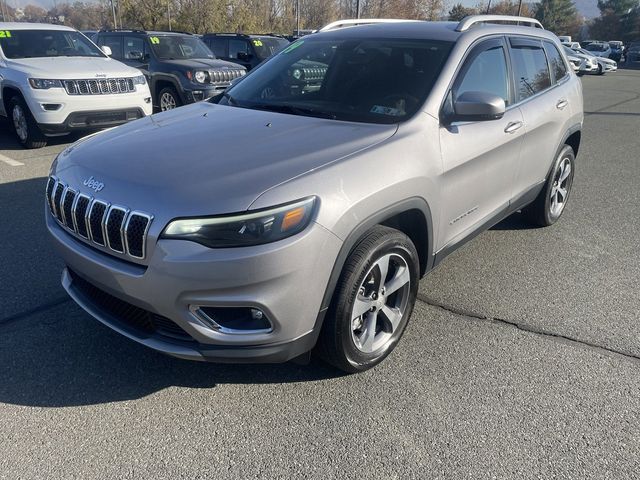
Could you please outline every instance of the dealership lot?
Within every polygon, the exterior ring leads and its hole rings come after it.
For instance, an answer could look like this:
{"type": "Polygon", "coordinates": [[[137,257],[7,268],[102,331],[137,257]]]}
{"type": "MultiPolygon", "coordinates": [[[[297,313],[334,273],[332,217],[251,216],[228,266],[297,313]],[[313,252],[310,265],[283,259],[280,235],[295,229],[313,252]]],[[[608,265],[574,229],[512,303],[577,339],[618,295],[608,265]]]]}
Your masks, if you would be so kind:
{"type": "Polygon", "coordinates": [[[640,204],[640,141],[640,72],[623,70],[604,77],[583,77],[586,119],[572,198],[561,221],[551,228],[531,230],[516,214],[453,255],[422,282],[417,307],[405,337],[391,357],[372,371],[346,377],[316,361],[309,365],[241,366],[198,364],[167,358],[136,344],[103,327],[68,300],[58,282],[62,266],[49,245],[43,222],[43,193],[48,167],[69,139],[61,138],[39,151],[21,150],[3,123],[0,133],[0,404],[0,478],[113,478],[282,477],[296,474],[320,478],[494,477],[499,478],[633,478],[640,466],[640,330],[638,325],[640,262],[637,253],[640,224],[634,207],[640,204]]]}

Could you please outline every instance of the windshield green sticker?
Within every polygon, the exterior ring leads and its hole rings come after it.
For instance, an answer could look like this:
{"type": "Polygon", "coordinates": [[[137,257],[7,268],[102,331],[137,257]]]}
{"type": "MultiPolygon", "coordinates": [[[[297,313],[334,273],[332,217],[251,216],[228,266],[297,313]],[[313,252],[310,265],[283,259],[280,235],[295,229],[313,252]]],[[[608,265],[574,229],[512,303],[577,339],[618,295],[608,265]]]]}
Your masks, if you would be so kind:
{"type": "Polygon", "coordinates": [[[281,52],[284,53],[288,53],[292,51],[300,46],[304,43],[304,40],[299,40],[290,45],[281,52]]]}
{"type": "Polygon", "coordinates": [[[9,38],[12,36],[10,31],[6,30],[0,30],[0,38],[9,38]]]}
{"type": "Polygon", "coordinates": [[[160,40],[159,37],[155,36],[149,37],[152,44],[156,45],[160,44],[160,40]]]}
{"type": "Polygon", "coordinates": [[[258,39],[254,40],[253,41],[254,46],[258,47],[262,47],[263,46],[263,42],[260,40],[256,40],[258,39]]]}

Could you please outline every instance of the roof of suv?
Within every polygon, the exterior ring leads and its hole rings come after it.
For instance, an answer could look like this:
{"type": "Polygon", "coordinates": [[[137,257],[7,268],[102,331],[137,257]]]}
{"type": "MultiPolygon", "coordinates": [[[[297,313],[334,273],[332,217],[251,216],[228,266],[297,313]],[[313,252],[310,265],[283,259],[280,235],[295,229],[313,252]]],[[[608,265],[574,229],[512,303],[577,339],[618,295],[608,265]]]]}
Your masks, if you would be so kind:
{"type": "Polygon", "coordinates": [[[73,31],[77,31],[70,27],[62,25],[58,25],[43,23],[12,22],[0,22],[0,29],[5,30],[32,30],[36,29],[43,30],[52,30],[73,31]]]}
{"type": "Polygon", "coordinates": [[[476,24],[461,32],[456,30],[460,22],[440,21],[405,21],[401,22],[369,24],[324,31],[320,35],[331,35],[337,38],[357,38],[362,37],[385,38],[406,38],[439,40],[455,42],[464,35],[480,36],[492,34],[507,34],[532,35],[552,39],[558,39],[554,34],[544,29],[525,26],[488,23],[476,24]]]}
{"type": "Polygon", "coordinates": [[[193,34],[188,32],[174,31],[150,31],[131,29],[105,29],[98,32],[100,34],[133,34],[161,36],[194,36],[193,34]]]}

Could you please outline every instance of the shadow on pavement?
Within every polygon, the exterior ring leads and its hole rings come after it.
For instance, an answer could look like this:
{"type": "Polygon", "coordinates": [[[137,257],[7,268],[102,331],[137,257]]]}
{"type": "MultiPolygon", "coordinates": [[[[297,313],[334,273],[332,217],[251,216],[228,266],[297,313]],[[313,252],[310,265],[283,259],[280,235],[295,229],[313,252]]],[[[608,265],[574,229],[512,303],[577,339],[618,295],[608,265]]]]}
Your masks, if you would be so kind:
{"type": "MultiPolygon", "coordinates": [[[[11,151],[25,151],[24,147],[21,146],[16,137],[13,129],[9,122],[6,118],[0,118],[0,150],[11,151]]],[[[48,137],[47,142],[48,146],[60,145],[74,142],[87,133],[83,133],[72,133],[67,135],[52,137],[48,137]]],[[[38,152],[37,148],[36,150],[31,150],[31,152],[38,152]]]]}
{"type": "Polygon", "coordinates": [[[220,383],[281,383],[311,381],[339,376],[339,372],[316,360],[306,367],[294,364],[270,365],[228,365],[191,362],[164,356],[123,337],[100,324],[69,300],[65,302],[66,294],[60,286],[61,263],[49,242],[44,221],[44,201],[45,177],[0,185],[0,332],[0,402],[29,406],[52,407],[97,404],[141,398],[169,387],[210,388],[220,383]]]}

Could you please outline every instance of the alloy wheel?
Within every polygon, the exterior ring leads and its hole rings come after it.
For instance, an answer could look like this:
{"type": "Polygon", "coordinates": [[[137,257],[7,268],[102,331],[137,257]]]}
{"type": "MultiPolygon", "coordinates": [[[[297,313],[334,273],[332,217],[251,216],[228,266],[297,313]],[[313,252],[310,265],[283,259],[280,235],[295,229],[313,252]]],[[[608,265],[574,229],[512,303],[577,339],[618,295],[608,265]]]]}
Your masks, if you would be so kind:
{"type": "Polygon", "coordinates": [[[15,105],[13,109],[12,116],[14,127],[17,135],[22,142],[26,142],[28,135],[28,128],[27,121],[25,113],[23,109],[20,105],[15,105]]]}
{"type": "Polygon", "coordinates": [[[571,170],[572,172],[571,161],[569,158],[563,158],[560,163],[559,167],[556,172],[554,182],[552,186],[550,196],[551,200],[550,205],[550,213],[555,217],[559,216],[562,212],[566,204],[571,185],[571,170]]]}
{"type": "Polygon", "coordinates": [[[170,110],[176,108],[177,105],[176,100],[172,94],[168,92],[166,92],[162,94],[160,101],[160,107],[161,111],[165,111],[170,110]]]}
{"type": "Polygon", "coordinates": [[[391,253],[383,256],[375,262],[365,276],[356,296],[351,315],[351,338],[356,348],[364,353],[372,353],[385,348],[392,339],[402,320],[407,308],[410,295],[410,272],[406,260],[398,254],[391,253]]]}

